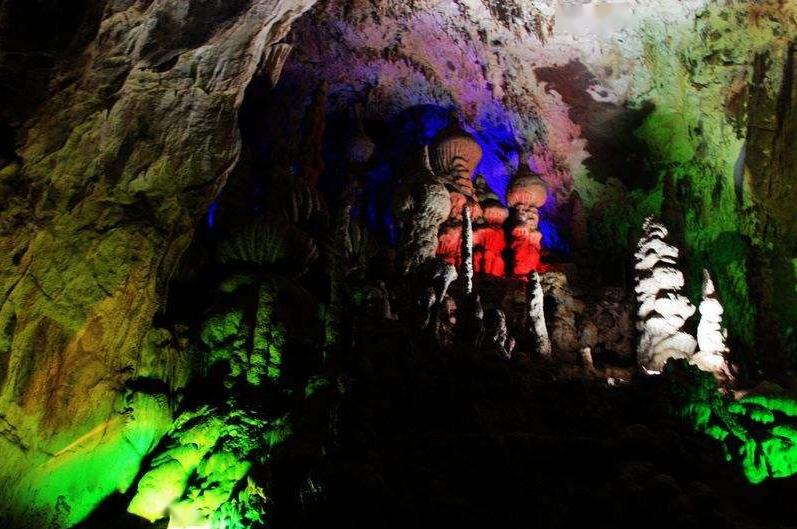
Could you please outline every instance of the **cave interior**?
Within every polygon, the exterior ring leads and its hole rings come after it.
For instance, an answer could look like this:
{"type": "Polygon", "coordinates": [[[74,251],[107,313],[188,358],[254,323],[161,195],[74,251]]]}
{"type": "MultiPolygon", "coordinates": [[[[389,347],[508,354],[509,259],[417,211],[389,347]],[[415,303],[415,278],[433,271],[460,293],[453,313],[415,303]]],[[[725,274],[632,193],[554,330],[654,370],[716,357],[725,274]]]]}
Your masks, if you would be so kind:
{"type": "Polygon", "coordinates": [[[797,4],[786,0],[233,0],[44,0],[0,2],[0,523],[10,529],[216,529],[350,527],[623,527],[797,528],[797,139],[797,4]]]}

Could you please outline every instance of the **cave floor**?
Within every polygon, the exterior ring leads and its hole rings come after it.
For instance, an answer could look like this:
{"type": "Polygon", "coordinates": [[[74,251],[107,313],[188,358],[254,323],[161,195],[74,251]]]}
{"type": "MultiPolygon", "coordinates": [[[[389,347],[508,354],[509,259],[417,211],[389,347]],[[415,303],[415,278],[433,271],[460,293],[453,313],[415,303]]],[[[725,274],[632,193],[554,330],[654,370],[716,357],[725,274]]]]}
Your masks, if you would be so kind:
{"type": "Polygon", "coordinates": [[[610,385],[606,379],[516,353],[510,362],[468,350],[423,350],[395,334],[379,332],[363,337],[350,384],[339,408],[336,441],[321,472],[326,487],[319,505],[297,525],[301,527],[573,527],[587,523],[592,527],[794,527],[797,523],[796,480],[771,480],[755,487],[746,481],[740,469],[726,462],[719,445],[674,420],[663,404],[661,378],[639,377],[631,382],[610,385]]]}

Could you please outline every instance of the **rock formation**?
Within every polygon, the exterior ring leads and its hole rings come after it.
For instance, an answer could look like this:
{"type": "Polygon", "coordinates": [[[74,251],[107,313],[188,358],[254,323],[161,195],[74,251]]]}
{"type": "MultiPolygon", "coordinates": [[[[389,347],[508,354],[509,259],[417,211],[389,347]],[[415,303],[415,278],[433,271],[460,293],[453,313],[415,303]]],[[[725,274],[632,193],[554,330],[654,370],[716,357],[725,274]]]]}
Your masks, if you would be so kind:
{"type": "Polygon", "coordinates": [[[478,178],[476,188],[480,206],[483,214],[481,223],[474,227],[474,272],[482,273],[497,277],[504,277],[505,271],[504,252],[506,248],[506,238],[504,226],[509,214],[508,210],[500,201],[498,197],[487,185],[482,176],[478,178]]]}
{"type": "MultiPolygon", "coordinates": [[[[13,526],[21,517],[38,527],[72,525],[87,516],[108,494],[129,487],[139,462],[156,443],[170,420],[169,407],[156,407],[167,396],[146,394],[134,383],[143,343],[158,308],[163,305],[167,286],[198,222],[238,161],[241,143],[237,117],[246,88],[264,57],[286,36],[292,22],[311,5],[311,1],[256,0],[230,3],[180,2],[108,2],[103,9],[86,9],[84,33],[71,36],[70,56],[57,52],[47,99],[30,112],[17,132],[16,155],[22,162],[0,223],[0,254],[9,258],[0,269],[0,326],[10,342],[4,350],[1,414],[29,449],[0,438],[4,463],[0,483],[7,523],[13,526]],[[69,507],[55,512],[58,501],[69,507]]],[[[3,83],[14,63],[3,61],[3,83]]]]}
{"type": "Polygon", "coordinates": [[[509,230],[511,238],[508,245],[511,250],[512,266],[512,275],[517,278],[525,279],[529,273],[539,269],[542,235],[539,229],[539,208],[543,206],[547,198],[547,188],[544,182],[536,175],[531,172],[525,163],[521,163],[519,171],[507,190],[507,203],[510,207],[509,230]]]}
{"type": "Polygon", "coordinates": [[[634,358],[636,354],[634,318],[635,314],[633,303],[625,289],[617,287],[611,287],[604,290],[598,300],[587,305],[585,312],[581,335],[581,345],[590,347],[594,352],[600,350],[615,355],[622,360],[634,358]],[[583,332],[589,326],[589,331],[583,332]]]}
{"type": "Polygon", "coordinates": [[[450,194],[451,208],[449,217],[440,228],[437,255],[448,263],[457,267],[461,266],[462,228],[463,210],[470,207],[470,218],[475,219],[481,217],[481,211],[475,199],[474,187],[471,179],[474,171],[482,155],[482,149],[472,136],[467,133],[459,126],[456,116],[451,116],[449,126],[440,133],[429,147],[429,156],[432,169],[437,178],[444,182],[450,194]]]}
{"type": "MultiPolygon", "coordinates": [[[[370,414],[390,424],[392,410],[363,404],[364,413],[308,399],[321,386],[347,392],[349,368],[376,387],[386,380],[395,397],[448,380],[429,393],[453,395],[471,409],[482,410],[470,393],[505,397],[539,382],[525,370],[528,350],[520,350],[512,366],[494,363],[462,385],[474,392],[456,392],[479,341],[508,359],[516,332],[533,336],[542,355],[589,348],[600,365],[610,352],[627,357],[630,336],[627,301],[597,289],[623,283],[629,236],[651,210],[676,222],[690,256],[688,278],[707,267],[715,273],[705,284],[697,342],[682,329],[694,310],[682,293],[683,277],[663,226],[649,221],[638,249],[639,361],[654,373],[670,358],[684,358],[728,379],[726,325],[743,358],[786,385],[797,358],[796,211],[792,206],[797,129],[797,3],[785,1],[650,0],[625,13],[625,3],[527,1],[328,1],[301,17],[315,0],[132,0],[64,2],[0,2],[0,505],[0,524],[11,529],[64,529],[132,497],[131,511],[171,527],[267,523],[272,452],[291,428],[319,415],[334,434],[320,428],[307,437],[323,438],[325,455],[354,437],[368,449],[372,423],[351,431],[351,423],[370,414]],[[541,278],[539,213],[547,198],[545,233],[554,262],[575,259],[596,282],[586,309],[556,274],[541,278]],[[603,25],[574,24],[569,15],[594,9],[620,14],[603,25]],[[339,122],[357,104],[367,110],[370,136],[339,122]],[[447,327],[460,327],[437,341],[415,336],[419,320],[436,331],[441,314],[447,327]],[[481,193],[471,183],[476,166],[493,189],[506,195],[511,215],[496,196],[481,193]],[[420,168],[410,166],[425,144],[432,151],[420,168]],[[356,192],[343,166],[368,188],[356,192]],[[550,338],[544,321],[543,292],[548,297],[550,338]],[[353,236],[367,223],[374,238],[353,236]],[[322,360],[330,380],[312,372],[322,360]],[[461,269],[466,296],[454,281],[461,269]]],[[[690,402],[699,429],[743,445],[750,481],[797,473],[793,399],[762,383],[763,391],[738,404],[718,402],[715,387],[703,394],[712,415],[690,402]],[[737,424],[752,424],[749,437],[737,424]]],[[[370,495],[357,497],[366,512],[383,489],[432,491],[432,505],[457,505],[462,517],[501,510],[450,497],[446,482],[396,488],[376,459],[345,466],[370,495]]],[[[562,440],[562,455],[583,454],[578,437],[534,430],[547,425],[511,401],[496,413],[456,418],[488,427],[517,412],[528,431],[511,442],[513,456],[540,452],[540,438],[562,440]]],[[[300,481],[302,510],[332,489],[298,471],[286,481],[300,481]]],[[[303,437],[288,453],[326,471],[336,464],[314,452],[303,437]]],[[[564,411],[573,392],[555,382],[547,386],[564,411]]],[[[358,387],[356,397],[388,402],[380,388],[358,387]]],[[[507,432],[486,429],[484,439],[501,438],[507,432]]],[[[667,475],[655,482],[676,491],[667,475]]],[[[99,519],[89,527],[114,525],[114,520],[99,519]]],[[[623,415],[610,410],[595,423],[623,415]]],[[[518,471],[518,484],[534,473],[518,471]]]]}
{"type": "Polygon", "coordinates": [[[717,297],[716,289],[708,271],[703,269],[702,300],[698,308],[700,317],[697,329],[697,338],[698,350],[690,361],[702,370],[714,373],[719,377],[727,381],[733,379],[728,364],[727,357],[729,350],[726,344],[727,331],[722,327],[722,320],[723,308],[717,297]]]}
{"type": "Polygon", "coordinates": [[[551,300],[552,310],[548,325],[551,329],[550,336],[552,348],[559,356],[574,358],[580,348],[580,338],[578,328],[578,322],[585,308],[584,302],[576,298],[564,272],[550,271],[541,276],[540,281],[543,290],[544,296],[551,300]]]}
{"type": "Polygon", "coordinates": [[[537,352],[544,357],[551,357],[552,351],[551,343],[546,325],[544,310],[544,295],[539,275],[536,271],[532,271],[529,275],[528,285],[526,290],[527,296],[528,318],[530,329],[530,333],[533,337],[537,352]]]}
{"type": "Polygon", "coordinates": [[[637,321],[637,328],[640,333],[638,348],[638,364],[649,373],[659,373],[669,359],[691,358],[697,345],[694,338],[682,330],[686,320],[694,314],[695,308],[686,296],[681,293],[684,283],[683,273],[677,269],[679,250],[665,241],[669,230],[663,225],[648,216],[643,225],[643,234],[639,241],[635,255],[636,284],[635,289],[638,304],[637,321]]]}
{"type": "Polygon", "coordinates": [[[487,352],[507,360],[511,359],[513,351],[515,347],[515,341],[508,331],[505,313],[499,309],[491,309],[485,316],[485,325],[484,338],[482,342],[482,348],[487,352]]]}
{"type": "Polygon", "coordinates": [[[470,208],[466,206],[463,210],[463,222],[461,248],[462,275],[464,280],[464,290],[466,295],[471,295],[473,291],[473,275],[474,271],[473,260],[473,232],[470,208]]]}
{"type": "Polygon", "coordinates": [[[431,168],[438,177],[444,179],[452,192],[460,194],[471,199],[474,199],[474,187],[471,180],[474,172],[482,156],[482,149],[473,137],[462,129],[458,122],[458,118],[454,114],[450,119],[449,126],[438,135],[429,147],[431,168]]]}
{"type": "Polygon", "coordinates": [[[405,273],[434,258],[438,251],[438,234],[441,225],[451,216],[452,210],[449,193],[443,183],[436,178],[429,165],[428,150],[424,150],[424,154],[420,170],[400,187],[394,208],[399,219],[404,221],[399,268],[405,273]]]}

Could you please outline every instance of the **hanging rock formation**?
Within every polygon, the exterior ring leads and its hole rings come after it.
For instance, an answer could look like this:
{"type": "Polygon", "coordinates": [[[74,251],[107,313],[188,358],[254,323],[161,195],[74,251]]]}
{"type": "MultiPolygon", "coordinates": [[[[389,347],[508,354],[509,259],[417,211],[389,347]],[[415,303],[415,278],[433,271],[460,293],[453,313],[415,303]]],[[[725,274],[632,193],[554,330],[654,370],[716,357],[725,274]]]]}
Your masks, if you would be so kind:
{"type": "Polygon", "coordinates": [[[639,307],[637,314],[637,328],[640,333],[638,348],[638,364],[649,373],[659,373],[669,359],[690,358],[693,354],[697,345],[695,338],[681,330],[686,320],[694,314],[695,308],[681,292],[684,285],[684,276],[677,267],[678,249],[664,241],[668,234],[667,227],[648,216],[643,225],[643,235],[639,241],[635,255],[636,286],[635,290],[639,307]]]}

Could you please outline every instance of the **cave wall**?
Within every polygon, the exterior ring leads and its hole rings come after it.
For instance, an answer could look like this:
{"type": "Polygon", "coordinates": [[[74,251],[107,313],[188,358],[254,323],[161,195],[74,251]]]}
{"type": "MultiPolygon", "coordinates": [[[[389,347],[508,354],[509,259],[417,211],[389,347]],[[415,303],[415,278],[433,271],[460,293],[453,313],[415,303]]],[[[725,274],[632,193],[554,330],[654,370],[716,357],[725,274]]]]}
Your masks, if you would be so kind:
{"type": "MultiPolygon", "coordinates": [[[[8,524],[24,518],[30,526],[70,525],[84,518],[109,492],[126,490],[135,476],[139,463],[172,422],[166,394],[135,383],[137,379],[153,378],[167,381],[175,366],[145,369],[161,351],[146,346],[155,311],[162,305],[165,286],[198,221],[237,161],[240,145],[237,115],[246,86],[269,52],[311,2],[266,0],[249,2],[113,1],[92,6],[96,31],[74,55],[61,57],[39,81],[49,80],[43,102],[16,127],[15,161],[2,168],[3,209],[0,218],[0,330],[2,453],[0,484],[8,524]]],[[[6,30],[19,29],[12,23],[36,14],[5,3],[6,30]]],[[[5,55],[4,72],[25,70],[26,61],[5,55]]]]}

